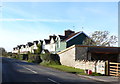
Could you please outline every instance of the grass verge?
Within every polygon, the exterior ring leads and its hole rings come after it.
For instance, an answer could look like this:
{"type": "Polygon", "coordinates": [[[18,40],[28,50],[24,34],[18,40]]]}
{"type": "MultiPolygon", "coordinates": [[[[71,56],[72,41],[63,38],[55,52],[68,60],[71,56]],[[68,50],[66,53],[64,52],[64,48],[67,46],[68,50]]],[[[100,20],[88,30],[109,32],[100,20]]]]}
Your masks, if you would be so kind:
{"type": "Polygon", "coordinates": [[[70,67],[62,65],[58,65],[46,64],[40,64],[40,65],[48,67],[54,68],[58,70],[64,71],[70,73],[83,75],[88,75],[84,73],[84,70],[75,68],[74,67],[70,67]]]}

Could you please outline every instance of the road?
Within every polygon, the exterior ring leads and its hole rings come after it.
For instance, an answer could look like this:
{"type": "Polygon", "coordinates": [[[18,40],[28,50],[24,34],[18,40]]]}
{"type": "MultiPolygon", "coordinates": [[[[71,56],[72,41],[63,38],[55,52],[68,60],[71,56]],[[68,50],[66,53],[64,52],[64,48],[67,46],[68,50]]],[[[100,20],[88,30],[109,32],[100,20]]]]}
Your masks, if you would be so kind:
{"type": "Polygon", "coordinates": [[[45,67],[31,63],[24,62],[19,60],[9,58],[1,57],[0,56],[0,60],[2,59],[2,61],[1,60],[0,62],[2,62],[2,80],[2,84],[89,84],[87,83],[92,84],[101,84],[101,83],[88,79],[82,78],[74,74],[64,72],[54,69],[45,67]]]}

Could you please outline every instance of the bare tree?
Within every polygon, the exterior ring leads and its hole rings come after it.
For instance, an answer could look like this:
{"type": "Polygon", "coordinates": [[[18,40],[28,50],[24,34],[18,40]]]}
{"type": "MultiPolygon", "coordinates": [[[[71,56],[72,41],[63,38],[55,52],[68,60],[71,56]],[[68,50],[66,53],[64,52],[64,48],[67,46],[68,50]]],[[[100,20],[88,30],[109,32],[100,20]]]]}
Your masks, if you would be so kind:
{"type": "Polygon", "coordinates": [[[117,43],[118,41],[117,41],[117,36],[114,35],[110,35],[110,32],[107,31],[96,31],[90,35],[90,38],[86,38],[86,40],[83,42],[83,45],[96,45],[96,46],[112,46],[117,43]],[[90,39],[91,38],[91,39],[90,39]]]}

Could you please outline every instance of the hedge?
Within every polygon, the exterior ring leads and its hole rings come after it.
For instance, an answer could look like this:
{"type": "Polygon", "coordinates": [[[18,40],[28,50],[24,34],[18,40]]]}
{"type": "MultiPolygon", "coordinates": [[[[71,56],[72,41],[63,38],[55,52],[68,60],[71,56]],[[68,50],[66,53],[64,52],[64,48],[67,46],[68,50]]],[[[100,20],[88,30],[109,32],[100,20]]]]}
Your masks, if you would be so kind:
{"type": "Polygon", "coordinates": [[[45,54],[41,54],[40,56],[42,60],[42,63],[53,64],[60,64],[60,59],[58,55],[56,54],[51,54],[47,53],[45,54]]]}
{"type": "Polygon", "coordinates": [[[39,54],[28,54],[28,62],[38,63],[42,62],[42,61],[39,54]]]}

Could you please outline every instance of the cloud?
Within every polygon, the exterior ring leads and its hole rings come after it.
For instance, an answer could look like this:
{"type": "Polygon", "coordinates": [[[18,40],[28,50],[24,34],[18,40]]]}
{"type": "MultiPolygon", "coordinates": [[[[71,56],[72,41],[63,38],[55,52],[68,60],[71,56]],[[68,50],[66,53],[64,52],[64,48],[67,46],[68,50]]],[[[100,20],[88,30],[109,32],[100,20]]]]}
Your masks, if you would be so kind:
{"type": "Polygon", "coordinates": [[[21,19],[17,18],[19,19],[0,19],[0,21],[21,21],[34,22],[74,22],[78,20],[71,20],[59,19],[21,19]]]}

